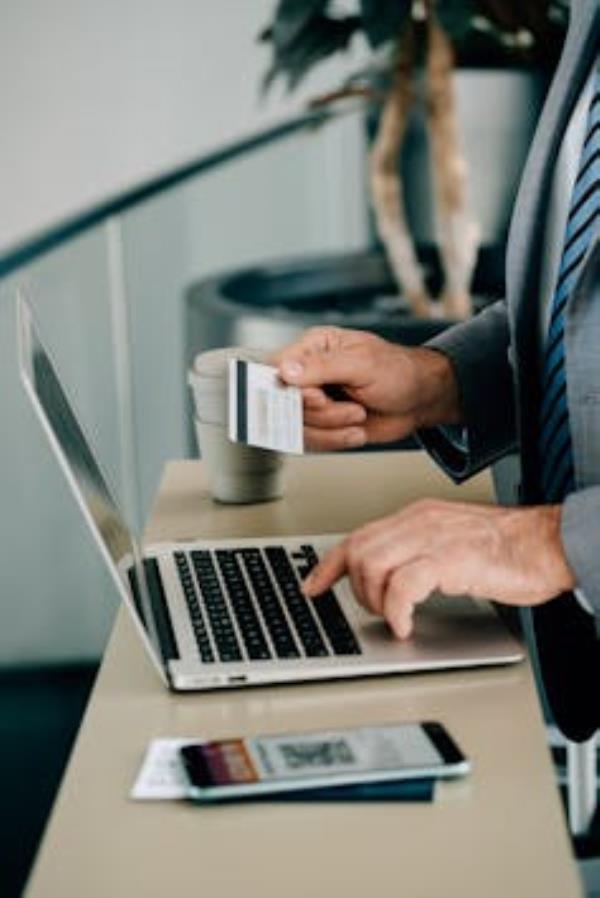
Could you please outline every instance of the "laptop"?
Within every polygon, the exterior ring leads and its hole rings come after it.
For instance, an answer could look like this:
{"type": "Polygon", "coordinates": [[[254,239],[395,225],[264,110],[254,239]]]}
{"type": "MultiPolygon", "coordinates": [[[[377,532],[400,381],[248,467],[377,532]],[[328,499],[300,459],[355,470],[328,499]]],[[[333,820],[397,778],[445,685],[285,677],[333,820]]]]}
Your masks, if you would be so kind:
{"type": "Polygon", "coordinates": [[[54,452],[150,658],[167,687],[177,691],[198,690],[459,668],[517,662],[524,652],[489,603],[465,597],[432,596],[418,611],[414,635],[404,643],[395,639],[384,622],[369,615],[354,599],[347,577],[318,599],[309,601],[301,593],[301,581],[323,553],[341,537],[324,534],[164,544],[140,547],[113,495],[92,446],[80,424],[56,368],[42,342],[25,299],[18,298],[18,334],[21,378],[54,452]]]}

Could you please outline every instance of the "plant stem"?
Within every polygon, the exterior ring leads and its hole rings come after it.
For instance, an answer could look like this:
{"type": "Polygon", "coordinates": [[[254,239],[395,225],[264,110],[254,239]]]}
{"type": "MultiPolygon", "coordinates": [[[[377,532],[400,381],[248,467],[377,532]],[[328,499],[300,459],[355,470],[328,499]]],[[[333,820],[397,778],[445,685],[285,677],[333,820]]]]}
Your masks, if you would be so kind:
{"type": "Polygon", "coordinates": [[[467,164],[460,147],[454,86],[454,55],[451,44],[436,18],[433,1],[429,0],[427,7],[428,48],[427,53],[427,120],[433,168],[438,236],[445,278],[442,306],[446,317],[466,318],[472,313],[470,286],[477,255],[479,228],[472,216],[467,203],[467,164]]]}
{"type": "Polygon", "coordinates": [[[400,150],[405,132],[408,114],[414,98],[411,76],[414,52],[413,28],[411,21],[397,41],[396,62],[392,86],[383,105],[377,132],[370,155],[370,186],[378,233],[384,245],[392,271],[400,292],[406,296],[415,315],[429,318],[431,304],[420,265],[417,259],[411,235],[406,220],[402,185],[398,165],[400,150]]]}

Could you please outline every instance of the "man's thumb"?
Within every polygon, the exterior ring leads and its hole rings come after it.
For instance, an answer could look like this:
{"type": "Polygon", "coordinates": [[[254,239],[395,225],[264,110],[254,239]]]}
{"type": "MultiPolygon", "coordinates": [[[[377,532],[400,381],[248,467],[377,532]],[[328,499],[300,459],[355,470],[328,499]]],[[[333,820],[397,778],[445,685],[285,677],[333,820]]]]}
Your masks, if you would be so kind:
{"type": "Polygon", "coordinates": [[[287,383],[301,387],[322,386],[326,384],[353,385],[357,373],[356,366],[346,353],[340,351],[329,354],[317,354],[301,359],[282,359],[279,365],[279,375],[287,383]]]}
{"type": "Polygon", "coordinates": [[[288,360],[282,362],[279,366],[279,374],[287,383],[300,385],[304,385],[304,379],[306,375],[305,365],[300,362],[293,360],[288,360]]]}

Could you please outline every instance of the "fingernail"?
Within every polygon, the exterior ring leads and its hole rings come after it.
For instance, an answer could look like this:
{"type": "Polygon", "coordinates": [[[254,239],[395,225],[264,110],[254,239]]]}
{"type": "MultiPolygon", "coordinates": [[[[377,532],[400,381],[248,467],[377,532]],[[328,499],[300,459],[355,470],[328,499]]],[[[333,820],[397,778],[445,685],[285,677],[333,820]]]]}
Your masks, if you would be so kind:
{"type": "Polygon", "coordinates": [[[281,373],[288,379],[294,380],[301,377],[303,372],[303,367],[300,363],[296,362],[284,362],[281,367],[281,373]]]}

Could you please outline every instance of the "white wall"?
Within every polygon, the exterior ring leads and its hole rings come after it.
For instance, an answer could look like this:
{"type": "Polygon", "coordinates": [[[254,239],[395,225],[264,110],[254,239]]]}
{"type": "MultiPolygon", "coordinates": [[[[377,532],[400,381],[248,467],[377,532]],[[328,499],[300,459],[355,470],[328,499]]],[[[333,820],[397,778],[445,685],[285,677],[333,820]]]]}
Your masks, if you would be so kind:
{"type": "Polygon", "coordinates": [[[0,144],[0,248],[10,245],[35,230],[139,180],[244,135],[299,109],[304,98],[335,83],[350,61],[333,59],[311,76],[303,90],[287,98],[277,89],[265,104],[259,101],[258,87],[268,62],[268,49],[255,38],[272,14],[275,0],[51,0],[2,0],[0,39],[0,120],[3,129],[0,144]]]}
{"type": "MultiPolygon", "coordinates": [[[[4,0],[0,36],[0,111],[4,134],[0,146],[0,248],[139,179],[258,128],[299,107],[299,96],[259,107],[256,88],[267,58],[253,37],[272,12],[271,0],[169,0],[104,0],[103,4],[70,0],[4,0]]],[[[115,593],[20,388],[15,357],[14,291],[21,284],[28,290],[87,429],[118,491],[122,488],[109,308],[106,233],[100,229],[0,285],[0,413],[4,432],[0,453],[0,546],[0,665],[88,657],[100,653],[116,607],[115,593]]],[[[183,292],[190,281],[219,269],[277,255],[360,245],[365,235],[364,209],[347,189],[362,191],[363,168],[360,152],[347,149],[360,135],[360,123],[345,122],[315,136],[251,156],[127,215],[123,222],[126,288],[133,309],[137,424],[143,504],[147,507],[165,458],[185,452],[185,426],[182,381],[183,292]]],[[[306,86],[305,95],[337,82],[342,64],[333,62],[306,86]]]]}

